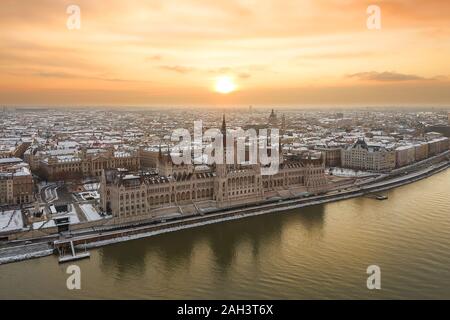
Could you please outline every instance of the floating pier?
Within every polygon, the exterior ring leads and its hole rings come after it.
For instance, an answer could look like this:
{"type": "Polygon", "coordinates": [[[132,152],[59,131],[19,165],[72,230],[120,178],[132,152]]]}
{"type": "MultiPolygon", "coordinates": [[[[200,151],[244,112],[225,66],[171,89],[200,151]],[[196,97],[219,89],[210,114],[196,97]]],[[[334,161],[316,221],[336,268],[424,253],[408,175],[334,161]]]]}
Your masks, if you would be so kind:
{"type": "Polygon", "coordinates": [[[56,242],[55,240],[54,244],[55,248],[59,255],[58,259],[59,263],[63,263],[88,258],[90,257],[90,253],[85,249],[85,251],[83,252],[78,252],[77,254],[73,241],[56,242]],[[66,255],[67,251],[69,251],[68,254],[67,253],[66,255]]]}
{"type": "Polygon", "coordinates": [[[383,200],[387,200],[388,198],[388,196],[387,195],[377,194],[366,194],[368,195],[364,195],[369,198],[378,200],[382,201],[383,200]]]}

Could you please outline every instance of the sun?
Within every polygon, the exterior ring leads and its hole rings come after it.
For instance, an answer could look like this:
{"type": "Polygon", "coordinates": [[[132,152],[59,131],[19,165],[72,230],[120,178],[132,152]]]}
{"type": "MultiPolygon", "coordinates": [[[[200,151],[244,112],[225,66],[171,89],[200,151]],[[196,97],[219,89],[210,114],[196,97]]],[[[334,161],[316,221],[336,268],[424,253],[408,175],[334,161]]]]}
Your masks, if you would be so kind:
{"type": "Polygon", "coordinates": [[[232,78],[228,76],[222,76],[217,78],[215,85],[215,91],[224,94],[228,94],[236,90],[237,87],[232,78]]]}

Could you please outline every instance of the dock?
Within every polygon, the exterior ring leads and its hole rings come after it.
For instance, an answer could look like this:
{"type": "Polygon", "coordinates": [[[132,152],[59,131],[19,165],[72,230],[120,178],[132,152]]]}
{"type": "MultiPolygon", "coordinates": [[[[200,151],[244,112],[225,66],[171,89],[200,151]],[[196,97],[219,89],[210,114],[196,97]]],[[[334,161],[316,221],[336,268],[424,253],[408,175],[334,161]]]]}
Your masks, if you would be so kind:
{"type": "MultiPolygon", "coordinates": [[[[38,239],[13,241],[10,245],[0,248],[0,264],[47,256],[53,254],[59,255],[60,263],[87,258],[91,256],[86,250],[90,248],[100,247],[108,244],[149,237],[154,235],[216,223],[276,212],[289,210],[359,197],[367,197],[380,200],[388,199],[382,192],[423,179],[448,169],[450,164],[447,162],[407,175],[379,181],[340,192],[335,191],[324,195],[312,195],[308,197],[295,195],[280,202],[276,200],[269,200],[256,204],[249,204],[207,211],[199,215],[183,216],[167,218],[167,221],[146,220],[105,227],[100,227],[84,230],[79,230],[74,233],[67,232],[57,235],[48,235],[38,239]]],[[[164,220],[163,216],[158,218],[164,220]]]]}
{"type": "Polygon", "coordinates": [[[76,250],[73,241],[69,241],[57,243],[55,240],[54,246],[57,251],[59,255],[58,259],[59,263],[63,263],[78,260],[85,259],[90,257],[90,253],[85,249],[84,252],[76,252],[76,250]],[[67,251],[69,251],[68,254],[67,253],[66,255],[67,251]]]}
{"type": "Polygon", "coordinates": [[[383,200],[387,200],[388,198],[388,196],[386,195],[371,193],[366,195],[365,196],[365,197],[378,200],[382,201],[383,200]]]}

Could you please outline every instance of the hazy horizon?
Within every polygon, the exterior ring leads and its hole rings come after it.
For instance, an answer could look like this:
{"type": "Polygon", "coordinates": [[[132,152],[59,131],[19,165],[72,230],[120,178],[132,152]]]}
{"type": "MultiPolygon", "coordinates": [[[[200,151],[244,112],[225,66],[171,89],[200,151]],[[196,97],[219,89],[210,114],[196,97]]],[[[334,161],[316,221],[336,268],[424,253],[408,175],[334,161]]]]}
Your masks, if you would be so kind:
{"type": "Polygon", "coordinates": [[[363,0],[285,0],[281,1],[221,0],[210,2],[195,0],[101,1],[21,1],[5,0],[0,11],[0,105],[17,106],[95,106],[99,105],[166,106],[208,106],[259,105],[292,108],[302,105],[342,107],[367,106],[430,106],[443,107],[450,105],[450,67],[448,61],[450,54],[450,31],[447,14],[450,10],[450,2],[443,0],[418,1],[386,0],[377,1],[381,14],[381,30],[370,30],[366,24],[368,18],[367,7],[375,3],[363,0]],[[80,29],[69,29],[67,23],[72,14],[66,10],[74,4],[80,7],[80,29]]]}
{"type": "Polygon", "coordinates": [[[269,105],[262,106],[254,105],[209,106],[187,105],[171,105],[167,106],[161,105],[146,106],[126,105],[40,105],[0,105],[0,108],[6,108],[6,110],[65,110],[69,109],[78,110],[90,109],[94,110],[115,111],[138,111],[158,111],[170,109],[170,111],[198,111],[219,112],[224,113],[231,112],[250,111],[250,106],[252,112],[269,112],[274,109],[277,112],[285,112],[293,111],[302,112],[319,111],[330,112],[334,111],[338,112],[351,111],[390,111],[394,112],[401,111],[421,111],[425,112],[429,111],[438,112],[450,112],[450,105],[437,106],[419,106],[409,105],[397,106],[393,105],[377,106],[348,105],[334,106],[321,105],[295,106],[269,105]]]}

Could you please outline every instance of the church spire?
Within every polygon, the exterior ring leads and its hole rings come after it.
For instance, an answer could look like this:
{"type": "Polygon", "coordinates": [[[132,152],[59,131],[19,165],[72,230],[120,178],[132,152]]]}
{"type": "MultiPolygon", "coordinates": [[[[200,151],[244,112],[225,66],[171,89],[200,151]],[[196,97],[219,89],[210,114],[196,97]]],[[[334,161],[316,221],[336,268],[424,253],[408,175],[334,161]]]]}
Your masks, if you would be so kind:
{"type": "Polygon", "coordinates": [[[221,129],[222,134],[224,134],[225,136],[226,132],[226,123],[225,114],[223,114],[222,128],[221,129]]]}
{"type": "Polygon", "coordinates": [[[223,146],[224,160],[226,156],[226,148],[227,140],[226,138],[227,134],[226,123],[225,114],[223,114],[223,117],[221,130],[223,141],[223,146]]]}

